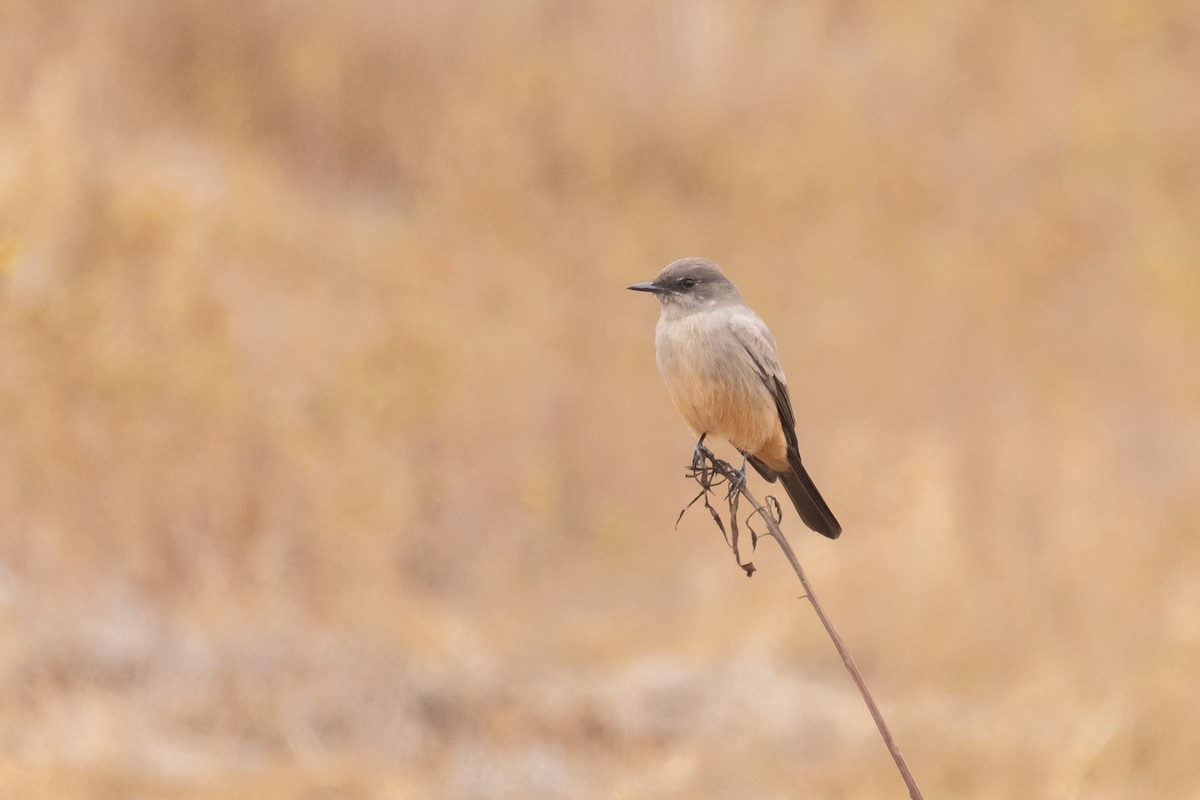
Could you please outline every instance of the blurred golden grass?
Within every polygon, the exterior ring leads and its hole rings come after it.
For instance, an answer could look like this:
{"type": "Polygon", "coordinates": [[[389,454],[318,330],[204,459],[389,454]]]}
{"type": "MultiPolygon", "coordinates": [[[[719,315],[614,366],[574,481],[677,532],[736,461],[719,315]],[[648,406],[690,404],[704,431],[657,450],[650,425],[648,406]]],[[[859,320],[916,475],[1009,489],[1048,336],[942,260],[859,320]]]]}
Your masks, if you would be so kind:
{"type": "Polygon", "coordinates": [[[650,304],[621,290],[681,254],[721,261],[776,333],[795,391],[806,461],[848,531],[835,547],[795,533],[808,567],[874,687],[929,796],[1194,796],[1200,712],[1192,687],[1200,654],[1197,485],[1200,481],[1200,13],[1190,4],[988,5],[558,4],[79,3],[14,0],[0,11],[0,620],[7,644],[0,659],[0,795],[31,797],[558,797],[897,796],[900,784],[822,636],[768,545],[747,583],[700,514],[669,530],[690,489],[679,476],[691,445],[653,371],[650,304]]]}

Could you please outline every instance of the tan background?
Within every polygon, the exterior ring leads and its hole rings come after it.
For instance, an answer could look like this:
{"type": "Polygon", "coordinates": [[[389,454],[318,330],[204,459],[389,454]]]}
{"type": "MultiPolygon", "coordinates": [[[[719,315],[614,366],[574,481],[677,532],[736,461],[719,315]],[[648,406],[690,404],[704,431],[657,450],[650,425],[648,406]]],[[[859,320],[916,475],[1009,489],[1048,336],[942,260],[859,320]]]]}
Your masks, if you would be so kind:
{"type": "Polygon", "coordinates": [[[28,798],[900,798],[904,790],[852,687],[775,548],[765,543],[747,581],[701,510],[671,529],[692,488],[681,476],[692,446],[653,369],[653,301],[622,290],[682,254],[718,259],[773,328],[792,382],[805,460],[847,532],[834,544],[785,523],[930,797],[1200,797],[1200,73],[1200,8],[1194,3],[568,3],[200,2],[8,0],[0,18],[0,796],[28,798]]]}

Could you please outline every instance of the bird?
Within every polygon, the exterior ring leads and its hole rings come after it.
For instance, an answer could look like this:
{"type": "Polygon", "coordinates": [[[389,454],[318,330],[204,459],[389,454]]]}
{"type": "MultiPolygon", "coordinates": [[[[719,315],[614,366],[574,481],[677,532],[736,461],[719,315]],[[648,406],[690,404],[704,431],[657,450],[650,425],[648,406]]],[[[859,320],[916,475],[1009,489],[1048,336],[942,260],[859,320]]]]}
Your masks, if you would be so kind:
{"type": "Polygon", "coordinates": [[[781,481],[802,520],[811,530],[835,540],[843,530],[802,463],[795,428],[795,416],[775,341],[767,325],[746,303],[741,294],[716,263],[703,258],[689,257],[670,262],[653,280],[627,286],[629,290],[655,294],[661,307],[656,329],[656,363],[675,406],[701,444],[708,435],[718,436],[732,444],[767,482],[781,481]]]}

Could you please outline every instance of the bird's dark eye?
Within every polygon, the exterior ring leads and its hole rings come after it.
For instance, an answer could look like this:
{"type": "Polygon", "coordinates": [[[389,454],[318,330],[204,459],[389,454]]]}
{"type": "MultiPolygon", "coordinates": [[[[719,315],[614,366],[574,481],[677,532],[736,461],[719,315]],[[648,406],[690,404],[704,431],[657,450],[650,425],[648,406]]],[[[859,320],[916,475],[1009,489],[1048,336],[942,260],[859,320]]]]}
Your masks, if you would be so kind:
{"type": "Polygon", "coordinates": [[[689,277],[681,280],[681,286],[685,289],[692,289],[697,285],[698,281],[694,278],[689,277]]]}

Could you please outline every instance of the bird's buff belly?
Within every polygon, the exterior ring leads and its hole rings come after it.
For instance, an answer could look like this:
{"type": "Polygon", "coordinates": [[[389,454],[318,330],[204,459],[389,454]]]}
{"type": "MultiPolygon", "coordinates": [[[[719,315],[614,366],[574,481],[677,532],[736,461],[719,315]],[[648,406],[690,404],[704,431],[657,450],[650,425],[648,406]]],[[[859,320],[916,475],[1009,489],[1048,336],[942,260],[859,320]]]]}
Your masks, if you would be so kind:
{"type": "Polygon", "coordinates": [[[753,453],[762,452],[779,433],[779,423],[773,402],[763,385],[755,378],[753,383],[740,376],[719,376],[705,375],[693,370],[681,370],[664,376],[673,402],[694,433],[720,436],[742,451],[753,453]]]}

